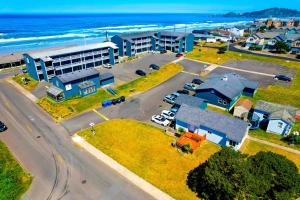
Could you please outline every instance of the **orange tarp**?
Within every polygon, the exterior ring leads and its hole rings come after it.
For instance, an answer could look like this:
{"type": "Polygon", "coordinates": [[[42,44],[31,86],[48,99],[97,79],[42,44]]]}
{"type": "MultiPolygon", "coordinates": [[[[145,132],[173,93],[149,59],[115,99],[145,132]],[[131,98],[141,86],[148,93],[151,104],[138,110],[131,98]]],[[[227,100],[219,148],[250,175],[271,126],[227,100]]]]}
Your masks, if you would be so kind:
{"type": "Polygon", "coordinates": [[[190,144],[191,146],[191,150],[192,152],[200,146],[201,144],[206,138],[205,136],[200,136],[200,135],[188,132],[186,133],[185,133],[176,141],[176,145],[179,147],[181,147],[186,144],[190,144]]]}

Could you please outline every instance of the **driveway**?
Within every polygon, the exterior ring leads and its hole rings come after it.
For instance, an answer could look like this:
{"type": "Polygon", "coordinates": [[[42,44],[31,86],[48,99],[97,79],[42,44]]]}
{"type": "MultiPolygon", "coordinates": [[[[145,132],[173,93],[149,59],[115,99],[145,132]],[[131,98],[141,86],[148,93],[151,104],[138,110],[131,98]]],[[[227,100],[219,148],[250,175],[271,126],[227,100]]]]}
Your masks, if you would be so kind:
{"type": "Polygon", "coordinates": [[[102,67],[99,69],[100,73],[107,72],[113,73],[115,76],[117,84],[118,84],[130,81],[135,79],[139,77],[139,76],[135,74],[135,71],[139,69],[143,70],[147,73],[151,72],[151,69],[149,69],[149,65],[151,64],[155,64],[159,66],[162,66],[172,61],[176,60],[175,54],[147,54],[142,56],[142,57],[129,62],[117,64],[111,69],[106,69],[102,67]]]}

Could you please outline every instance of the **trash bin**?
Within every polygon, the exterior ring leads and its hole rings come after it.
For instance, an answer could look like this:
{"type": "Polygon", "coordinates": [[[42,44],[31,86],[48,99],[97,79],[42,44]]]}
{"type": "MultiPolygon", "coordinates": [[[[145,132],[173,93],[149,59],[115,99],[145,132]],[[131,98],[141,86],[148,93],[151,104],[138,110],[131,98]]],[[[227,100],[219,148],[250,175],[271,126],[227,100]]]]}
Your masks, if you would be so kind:
{"type": "Polygon", "coordinates": [[[107,103],[107,106],[112,106],[112,100],[109,100],[105,103],[107,103]]]}
{"type": "Polygon", "coordinates": [[[103,101],[102,103],[102,107],[105,107],[103,108],[107,107],[107,101],[103,101]]]}

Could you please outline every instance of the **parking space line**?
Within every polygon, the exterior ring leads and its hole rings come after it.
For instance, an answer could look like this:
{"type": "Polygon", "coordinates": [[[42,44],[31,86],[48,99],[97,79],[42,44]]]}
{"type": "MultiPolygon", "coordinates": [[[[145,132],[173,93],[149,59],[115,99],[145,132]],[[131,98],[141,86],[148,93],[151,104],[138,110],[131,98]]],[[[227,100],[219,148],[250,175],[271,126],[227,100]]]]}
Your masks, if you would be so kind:
{"type": "Polygon", "coordinates": [[[200,75],[195,73],[184,71],[180,71],[183,73],[189,74],[192,75],[198,76],[200,75]]]}
{"type": "Polygon", "coordinates": [[[202,61],[192,59],[188,58],[184,58],[187,60],[193,61],[195,62],[207,64],[213,66],[215,68],[219,67],[220,68],[229,69],[231,70],[244,72],[249,73],[265,76],[272,77],[276,76],[273,74],[269,74],[260,72],[252,71],[241,69],[230,67],[225,66],[221,65],[218,65],[202,61]]]}
{"type": "Polygon", "coordinates": [[[99,112],[95,109],[93,109],[94,112],[103,119],[107,121],[111,120],[104,115],[99,112]]]}
{"type": "Polygon", "coordinates": [[[270,74],[258,72],[246,70],[236,68],[224,66],[219,65],[221,66],[218,67],[232,70],[239,71],[249,73],[260,75],[265,76],[273,77],[275,76],[274,74],[270,74]]]}

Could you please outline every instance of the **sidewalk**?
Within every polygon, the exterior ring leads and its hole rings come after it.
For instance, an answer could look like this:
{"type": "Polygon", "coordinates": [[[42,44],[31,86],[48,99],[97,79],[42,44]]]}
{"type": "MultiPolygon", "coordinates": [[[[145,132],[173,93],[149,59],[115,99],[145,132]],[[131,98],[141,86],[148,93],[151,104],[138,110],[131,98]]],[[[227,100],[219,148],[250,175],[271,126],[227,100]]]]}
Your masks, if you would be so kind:
{"type": "Polygon", "coordinates": [[[72,137],[73,142],[91,154],[111,168],[127,179],[142,190],[149,194],[156,199],[161,200],[173,200],[173,198],[167,194],[163,192],[145,180],[135,174],[105,154],[103,153],[87,142],[81,137],[76,134],[72,137]]]}
{"type": "Polygon", "coordinates": [[[248,135],[247,139],[248,139],[252,141],[258,142],[264,144],[277,148],[283,150],[296,154],[300,155],[300,151],[298,150],[297,150],[290,148],[286,147],[276,144],[266,141],[256,138],[252,137],[248,135]]]}
{"type": "Polygon", "coordinates": [[[11,79],[6,79],[6,81],[13,85],[13,86],[25,96],[29,99],[34,102],[37,102],[38,100],[38,98],[36,97],[31,93],[25,89],[17,83],[11,79]]]}

